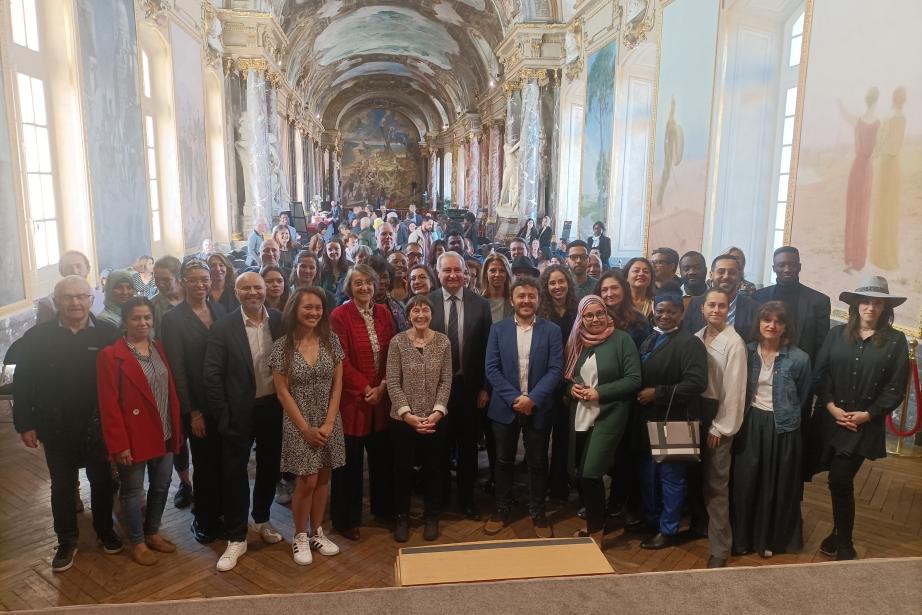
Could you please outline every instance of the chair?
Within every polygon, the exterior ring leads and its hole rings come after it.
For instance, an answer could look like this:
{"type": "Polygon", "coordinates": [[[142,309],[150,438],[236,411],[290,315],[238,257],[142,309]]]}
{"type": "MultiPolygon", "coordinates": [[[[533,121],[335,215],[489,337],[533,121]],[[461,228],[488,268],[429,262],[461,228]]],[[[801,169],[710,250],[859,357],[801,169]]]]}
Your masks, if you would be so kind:
{"type": "Polygon", "coordinates": [[[3,359],[2,370],[0,373],[0,401],[9,401],[12,407],[13,399],[13,382],[16,362],[22,350],[21,345],[22,337],[12,343],[3,359]]]}

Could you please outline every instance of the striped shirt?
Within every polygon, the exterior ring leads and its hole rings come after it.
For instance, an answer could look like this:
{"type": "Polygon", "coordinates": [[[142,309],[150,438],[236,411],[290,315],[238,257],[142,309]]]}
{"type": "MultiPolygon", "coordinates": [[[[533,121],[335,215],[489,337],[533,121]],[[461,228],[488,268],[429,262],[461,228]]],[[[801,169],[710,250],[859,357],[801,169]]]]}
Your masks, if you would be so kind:
{"type": "Polygon", "coordinates": [[[172,430],[169,403],[169,374],[166,366],[155,347],[151,343],[149,356],[142,355],[135,346],[126,339],[126,343],[136,357],[149,384],[158,408],[163,429],[164,440],[172,439],[172,430]]]}

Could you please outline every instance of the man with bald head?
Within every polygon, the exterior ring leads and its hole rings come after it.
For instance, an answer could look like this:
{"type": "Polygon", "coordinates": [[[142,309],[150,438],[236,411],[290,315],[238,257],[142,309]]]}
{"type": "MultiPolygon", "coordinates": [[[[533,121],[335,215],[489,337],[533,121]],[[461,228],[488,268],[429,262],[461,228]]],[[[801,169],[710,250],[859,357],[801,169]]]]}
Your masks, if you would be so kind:
{"type": "Polygon", "coordinates": [[[269,514],[279,476],[281,451],[282,409],[277,397],[268,361],[273,343],[282,333],[280,312],[265,308],[266,288],[264,280],[258,273],[245,272],[236,279],[235,290],[240,307],[215,323],[209,331],[204,363],[204,374],[207,412],[216,419],[223,442],[223,499],[224,521],[228,542],[226,550],[217,563],[218,571],[230,571],[247,549],[246,540],[250,500],[247,464],[255,441],[257,468],[252,500],[253,527],[267,544],[277,543],[283,538],[269,523],[269,514]]]}
{"type": "Polygon", "coordinates": [[[51,482],[51,505],[54,528],[58,541],[57,551],[52,561],[52,570],[61,572],[71,567],[77,550],[78,534],[76,504],[79,468],[84,467],[91,486],[91,503],[94,527],[99,543],[107,553],[113,554],[122,551],[122,543],[113,531],[112,510],[113,493],[109,459],[101,431],[96,390],[96,361],[99,350],[115,341],[118,333],[113,326],[98,320],[92,315],[93,293],[85,278],[85,271],[80,271],[83,275],[68,275],[58,282],[53,293],[56,317],[29,330],[18,343],[21,348],[14,383],[13,417],[16,430],[27,447],[36,448],[42,443],[51,482]]]}
{"type": "MultiPolygon", "coordinates": [[[[449,428],[449,437],[458,450],[458,502],[467,518],[479,520],[480,513],[473,499],[474,486],[477,473],[477,446],[483,414],[489,400],[485,375],[486,344],[492,322],[491,309],[488,301],[464,286],[464,275],[467,270],[462,255],[452,250],[439,255],[437,263],[438,275],[442,287],[427,295],[433,306],[431,328],[447,335],[451,344],[453,379],[446,418],[449,428]]],[[[445,475],[448,471],[446,458],[445,475]]]]}
{"type": "MultiPolygon", "coordinates": [[[[58,264],[59,274],[63,277],[74,275],[87,280],[90,272],[90,261],[86,255],[76,250],[69,250],[61,255],[58,264]]],[[[36,301],[36,323],[42,323],[55,319],[57,312],[54,302],[54,294],[52,293],[36,301]]],[[[91,312],[97,316],[104,308],[104,292],[90,284],[93,301],[91,312]]]]}

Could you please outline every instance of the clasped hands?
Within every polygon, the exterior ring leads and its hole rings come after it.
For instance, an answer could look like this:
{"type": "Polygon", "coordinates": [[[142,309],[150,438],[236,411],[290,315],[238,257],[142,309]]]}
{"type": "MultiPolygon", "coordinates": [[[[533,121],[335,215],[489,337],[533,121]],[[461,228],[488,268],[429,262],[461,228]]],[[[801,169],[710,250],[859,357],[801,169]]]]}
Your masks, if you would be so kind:
{"type": "Polygon", "coordinates": [[[595,388],[575,383],[571,389],[571,396],[575,399],[583,401],[589,401],[594,402],[599,401],[599,396],[598,392],[595,388]]]}
{"type": "Polygon", "coordinates": [[[376,387],[366,386],[364,393],[364,401],[368,404],[373,406],[378,404],[382,398],[387,384],[383,382],[376,387]]]}
{"type": "Polygon", "coordinates": [[[513,411],[526,416],[532,415],[535,405],[534,401],[524,394],[516,398],[513,402],[512,407],[513,411]]]}
{"type": "Polygon", "coordinates": [[[436,425],[444,415],[441,411],[435,411],[426,417],[420,417],[409,412],[407,412],[402,416],[402,420],[414,429],[418,433],[425,435],[435,433],[436,425]]]}
{"type": "Polygon", "coordinates": [[[827,403],[827,409],[836,421],[836,424],[855,433],[861,425],[870,421],[870,414],[866,411],[862,411],[848,412],[837,406],[832,402],[827,403]]]}
{"type": "Polygon", "coordinates": [[[313,448],[321,448],[326,445],[333,428],[333,422],[326,422],[317,428],[307,425],[300,429],[302,436],[307,444],[313,448]]]}

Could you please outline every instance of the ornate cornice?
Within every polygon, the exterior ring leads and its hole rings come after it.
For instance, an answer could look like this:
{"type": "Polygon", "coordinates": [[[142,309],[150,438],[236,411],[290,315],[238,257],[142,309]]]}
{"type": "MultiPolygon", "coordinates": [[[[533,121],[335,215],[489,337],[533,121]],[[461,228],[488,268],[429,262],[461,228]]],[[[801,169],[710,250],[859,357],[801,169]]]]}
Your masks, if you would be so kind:
{"type": "Polygon", "coordinates": [[[653,28],[655,21],[655,2],[652,0],[631,0],[627,9],[633,13],[626,16],[626,20],[622,28],[622,41],[626,48],[632,49],[642,42],[646,40],[648,34],[653,28]]]}

